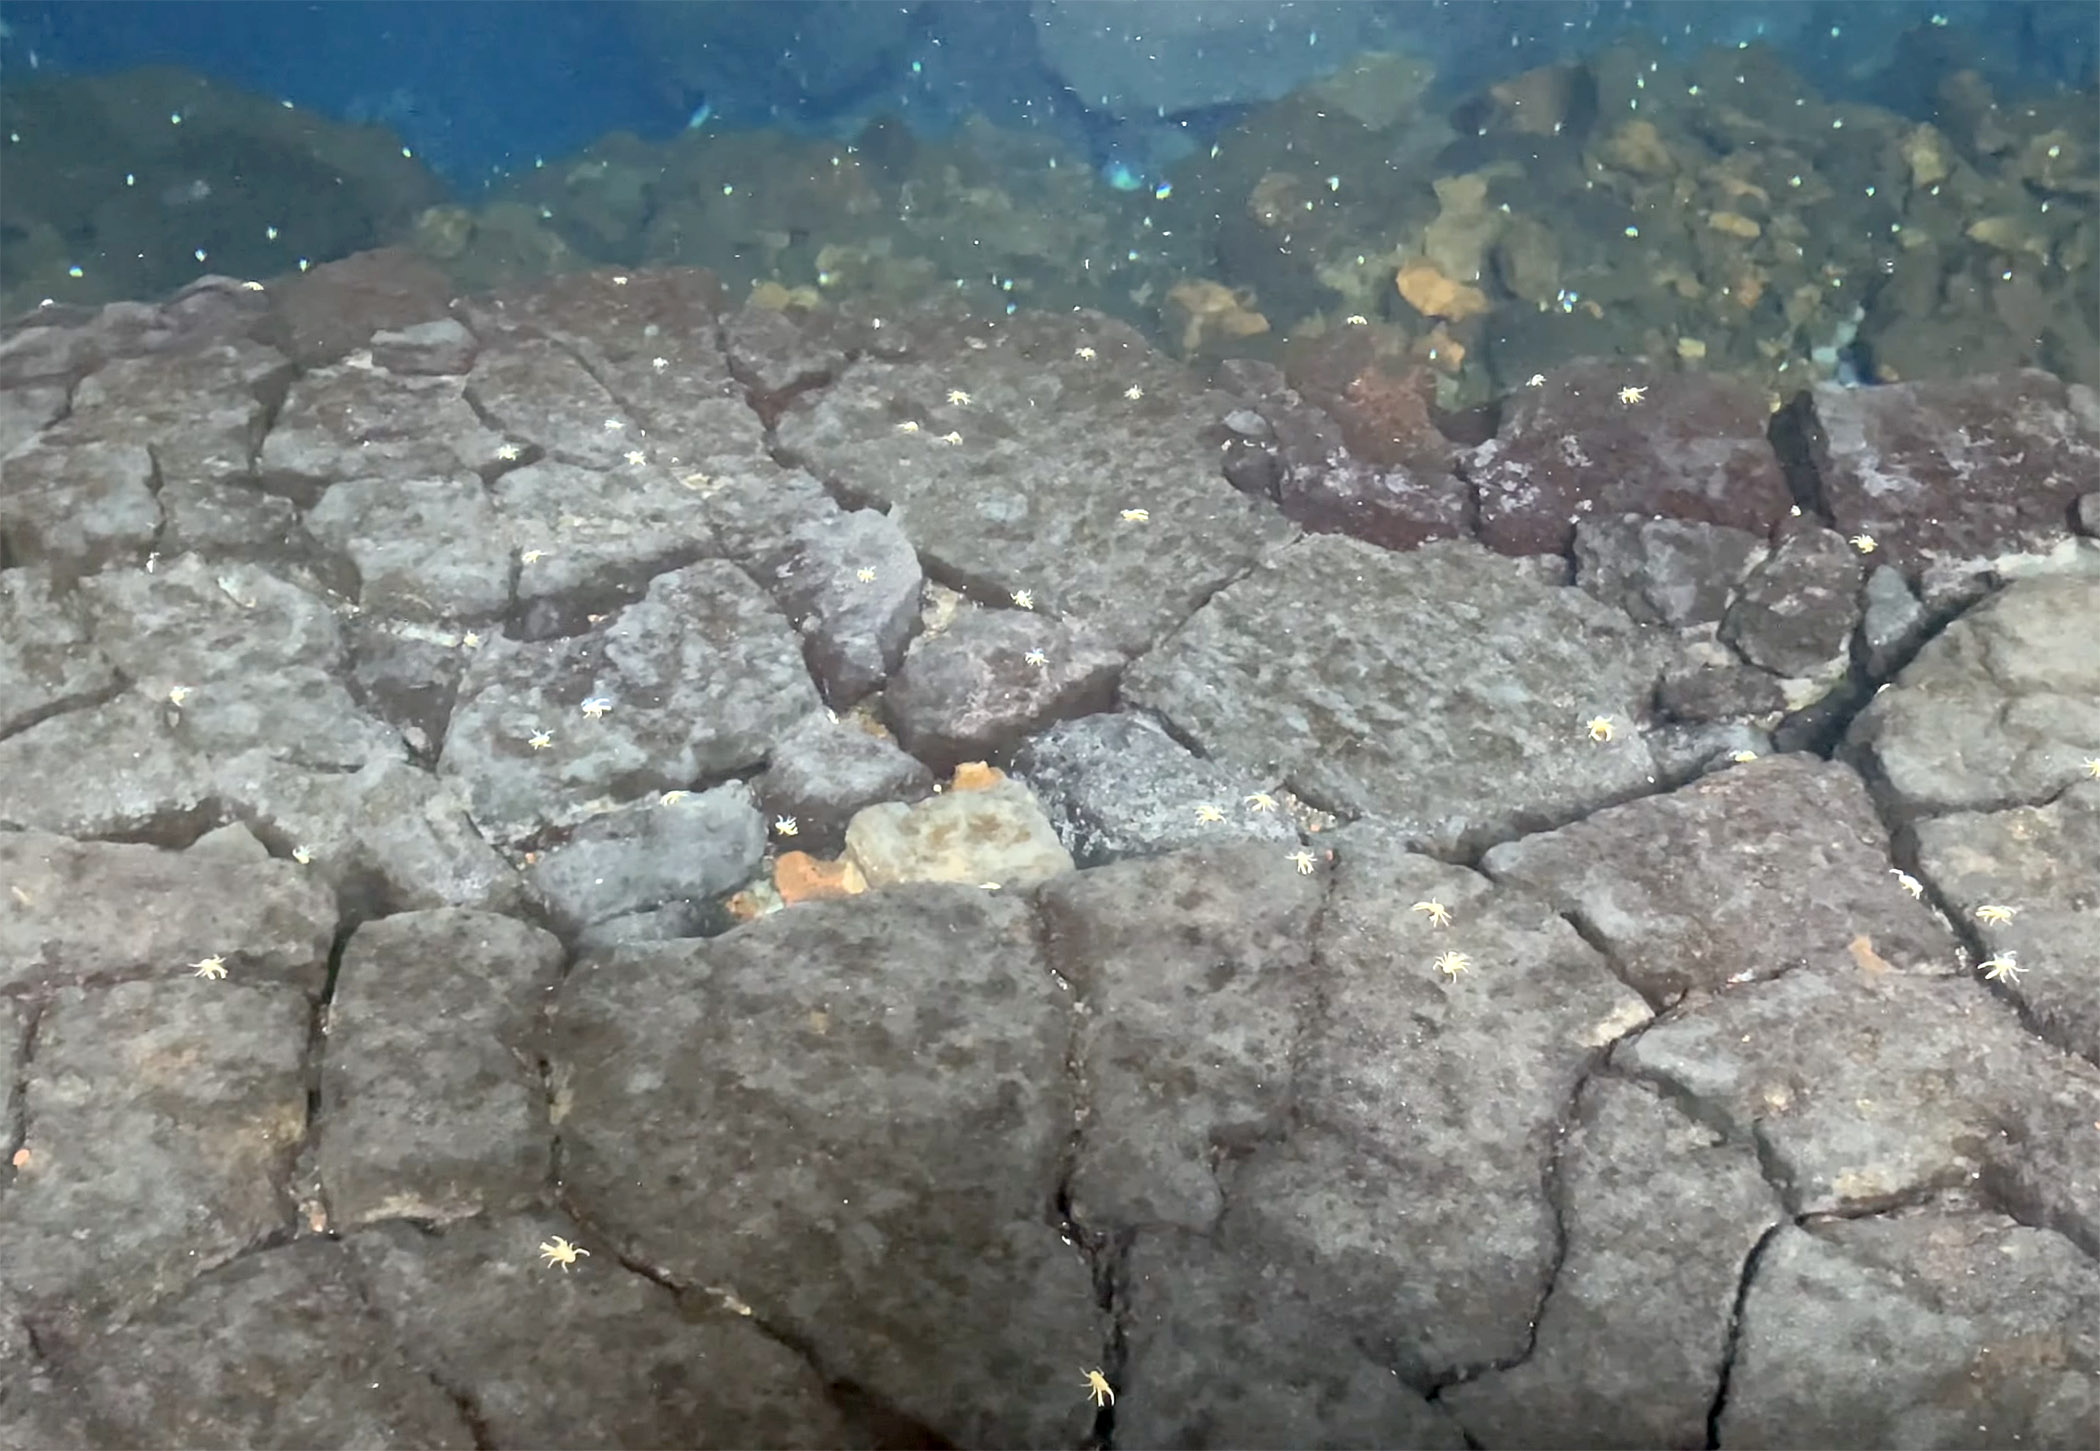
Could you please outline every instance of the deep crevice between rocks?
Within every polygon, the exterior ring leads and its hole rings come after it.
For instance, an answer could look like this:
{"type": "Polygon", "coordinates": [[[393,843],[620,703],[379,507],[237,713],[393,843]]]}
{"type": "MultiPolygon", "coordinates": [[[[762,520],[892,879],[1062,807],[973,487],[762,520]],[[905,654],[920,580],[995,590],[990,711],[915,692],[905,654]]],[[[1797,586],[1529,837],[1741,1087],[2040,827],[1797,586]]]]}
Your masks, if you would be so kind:
{"type": "Polygon", "coordinates": [[[130,829],[121,829],[98,833],[77,833],[77,840],[119,844],[142,844],[180,852],[194,846],[200,839],[234,820],[221,798],[208,794],[191,807],[157,811],[151,818],[130,829]]]}
{"type": "Polygon", "coordinates": [[[814,1343],[767,1318],[729,1286],[687,1284],[669,1270],[643,1260],[621,1248],[618,1239],[579,1209],[558,1182],[553,1194],[553,1206],[606,1251],[620,1266],[668,1292],[683,1313],[711,1316],[733,1316],[747,1323],[754,1331],[789,1351],[812,1372],[851,1432],[860,1432],[858,1440],[880,1451],[952,1451],[953,1443],[929,1426],[880,1397],[855,1380],[832,1372],[814,1343]]]}
{"type": "Polygon", "coordinates": [[[1720,1429],[1732,1384],[1734,1370],[1740,1353],[1744,1311],[1751,1286],[1767,1249],[1790,1224],[1791,1220],[1782,1220],[1768,1227],[1746,1255],[1739,1275],[1737,1291],[1728,1318],[1715,1390],[1706,1417],[1706,1451],[1719,1451],[1721,1444],[1720,1429]]]}
{"type": "MultiPolygon", "coordinates": [[[[2100,1062],[2059,1031],[2054,1031],[2052,1025],[2014,985],[1979,977],[1979,985],[2003,1007],[2012,1013],[2031,1037],[2099,1071],[2100,1062]]],[[[1965,976],[1974,976],[1976,965],[1988,963],[1994,955],[1971,921],[1948,911],[1947,917],[1967,959],[1963,965],[1965,976]]]]}
{"type": "MultiPolygon", "coordinates": [[[[1694,999],[1689,988],[1670,998],[1659,1000],[1633,983],[1622,968],[1606,934],[1592,922],[1578,905],[1555,909],[1553,915],[1566,924],[1584,944],[1599,956],[1614,979],[1641,998],[1651,1011],[1649,1019],[1623,1032],[1601,1051],[1608,1056],[1622,1043],[1634,1040],[1694,999]]],[[[1516,890],[1483,871],[1476,862],[1472,868],[1486,879],[1498,891],[1516,890]]]]}
{"type": "Polygon", "coordinates": [[[12,729],[0,731],[0,741],[8,740],[46,721],[63,715],[97,710],[121,700],[130,694],[138,683],[113,666],[111,683],[104,688],[76,695],[54,699],[47,706],[24,714],[12,729]]]}
{"type": "MultiPolygon", "coordinates": [[[[357,926],[341,919],[328,956],[327,975],[320,995],[309,1003],[309,1034],[303,1067],[305,1082],[305,1114],[300,1137],[282,1156],[281,1190],[294,1207],[295,1221],[303,1223],[308,1233],[336,1235],[329,1196],[318,1164],[322,1118],[322,1076],[325,1068],[330,1012],[343,956],[357,926]]],[[[300,1233],[295,1222],[294,1239],[300,1233]]]]}
{"type": "MultiPolygon", "coordinates": [[[[1124,1288],[1128,1257],[1138,1232],[1132,1229],[1099,1230],[1083,1222],[1076,1210],[1071,1193],[1087,1125],[1093,1114],[1092,1082],[1085,1070],[1083,1042],[1089,1009],[1077,984],[1058,969],[1054,941],[1038,902],[1031,914],[1039,955],[1056,988],[1067,1000],[1068,1027],[1062,1072],[1073,1090],[1071,1123],[1058,1151],[1055,1182],[1046,1218],[1064,1240],[1078,1251],[1088,1265],[1096,1304],[1109,1319],[1109,1329],[1097,1362],[1112,1385],[1124,1390],[1128,1355],[1124,1288]]],[[[1103,1451],[1112,1447],[1115,1419],[1113,1403],[1098,1408],[1086,1445],[1103,1451]]]]}
{"type": "Polygon", "coordinates": [[[0,1125],[0,1143],[4,1143],[6,1163],[0,1165],[0,1197],[19,1175],[14,1159],[28,1144],[30,1118],[29,1103],[30,1073],[44,1013],[49,1003],[39,996],[16,999],[26,1010],[16,1043],[16,1056],[10,1090],[11,1110],[5,1123],[0,1125]]]}
{"type": "Polygon", "coordinates": [[[2077,1213],[2059,1209],[2051,1204],[2002,1159],[1993,1156],[1986,1158],[1979,1172],[1979,1185],[1988,1207],[2027,1227],[2052,1231],[2060,1235],[2089,1259],[2100,1264],[2100,1242],[2077,1213]]]}
{"type": "MultiPolygon", "coordinates": [[[[432,1384],[452,1404],[469,1430],[475,1451],[498,1451],[500,1444],[473,1394],[414,1355],[410,1339],[400,1334],[394,1320],[376,1301],[355,1252],[345,1246],[341,1254],[344,1274],[367,1315],[386,1332],[386,1343],[394,1348],[411,1370],[432,1384]]],[[[433,1239],[442,1237],[438,1228],[424,1221],[407,1220],[411,1227],[433,1239]]]]}

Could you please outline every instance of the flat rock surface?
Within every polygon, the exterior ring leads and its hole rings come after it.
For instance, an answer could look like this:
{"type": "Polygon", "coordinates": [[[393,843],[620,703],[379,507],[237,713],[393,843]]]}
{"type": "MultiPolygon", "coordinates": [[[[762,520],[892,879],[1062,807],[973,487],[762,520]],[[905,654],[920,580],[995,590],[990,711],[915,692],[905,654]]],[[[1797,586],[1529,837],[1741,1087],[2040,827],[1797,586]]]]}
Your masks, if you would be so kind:
{"type": "Polygon", "coordinates": [[[1276,552],[1132,668],[1124,684],[1128,702],[1156,713],[1207,756],[1271,775],[1328,810],[1390,818],[1425,848],[1462,853],[1527,828],[1555,824],[1646,789],[1655,768],[1639,727],[1674,642],[1549,580],[1539,569],[1454,541],[1399,555],[1337,536],[1315,536],[1276,552]],[[1589,721],[1612,721],[1610,740],[1591,740],[1589,721]]]}
{"type": "Polygon", "coordinates": [[[892,315],[736,303],[703,271],[592,272],[454,302],[413,258],[379,252],[261,293],[215,283],[212,327],[137,303],[0,337],[0,1446],[2100,1446],[2100,564],[2070,505],[2090,484],[2087,398],[2041,374],[1804,395],[1769,419],[1737,383],[1572,362],[1458,446],[1436,440],[1420,378],[1343,357],[1301,389],[1242,359],[1203,378],[1096,314],[892,315]]]}

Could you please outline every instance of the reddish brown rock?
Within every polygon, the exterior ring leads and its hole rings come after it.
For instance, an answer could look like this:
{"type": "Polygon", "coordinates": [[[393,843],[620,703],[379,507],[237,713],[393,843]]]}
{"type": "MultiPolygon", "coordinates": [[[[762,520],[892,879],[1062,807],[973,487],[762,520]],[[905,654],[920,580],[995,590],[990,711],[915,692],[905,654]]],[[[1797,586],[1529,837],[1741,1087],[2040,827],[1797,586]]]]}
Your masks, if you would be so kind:
{"type": "Polygon", "coordinates": [[[1820,505],[1841,533],[1870,535],[1884,554],[1903,567],[2047,548],[2067,534],[2080,498],[2100,476],[2100,403],[2089,388],[2071,387],[2047,372],[2026,369],[1959,381],[1925,381],[1872,388],[1815,387],[1790,406],[1785,419],[1805,458],[1820,505]]]}
{"type": "Polygon", "coordinates": [[[1508,554],[1567,553],[1577,521],[1595,514],[1632,513],[1723,525],[1765,535],[1793,505],[1778,458],[1766,437],[1768,415],[1763,396],[1748,382],[1698,375],[1657,375],[1638,363],[1595,360],[1572,365],[1513,398],[1497,436],[1461,457],[1461,468],[1478,493],[1480,538],[1492,548],[1508,554]],[[1642,390],[1622,402],[1621,390],[1642,390]]]}
{"type": "Polygon", "coordinates": [[[1432,539],[1462,537],[1467,531],[1466,489],[1450,470],[1451,446],[1435,428],[1428,406],[1426,374],[1390,371],[1372,358],[1339,351],[1315,359],[1295,358],[1292,381],[1270,365],[1243,361],[1227,365],[1223,380],[1251,405],[1225,420],[1239,454],[1227,458],[1227,472],[1241,488],[1269,494],[1288,518],[1314,532],[1347,534],[1390,549],[1412,549],[1432,539]]]}

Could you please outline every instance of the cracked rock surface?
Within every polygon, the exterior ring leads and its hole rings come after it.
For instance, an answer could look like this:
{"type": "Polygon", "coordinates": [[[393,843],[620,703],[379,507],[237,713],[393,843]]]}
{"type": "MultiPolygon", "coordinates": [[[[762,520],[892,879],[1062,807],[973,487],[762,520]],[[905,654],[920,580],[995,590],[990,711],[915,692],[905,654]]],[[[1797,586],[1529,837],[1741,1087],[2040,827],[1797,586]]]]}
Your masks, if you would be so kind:
{"type": "Polygon", "coordinates": [[[2100,408],[2044,373],[1801,395],[1768,419],[1736,384],[1577,361],[1501,411],[1489,444],[1430,440],[1393,509],[1305,506],[1362,492],[1348,421],[1254,365],[1199,376],[1098,315],[894,316],[733,305],[705,272],[595,273],[454,301],[384,252],[259,291],[208,278],[168,305],[24,319],[0,332],[0,660],[0,1446],[2095,1446],[2100,1439],[2100,561],[2086,528],[2100,408]]]}

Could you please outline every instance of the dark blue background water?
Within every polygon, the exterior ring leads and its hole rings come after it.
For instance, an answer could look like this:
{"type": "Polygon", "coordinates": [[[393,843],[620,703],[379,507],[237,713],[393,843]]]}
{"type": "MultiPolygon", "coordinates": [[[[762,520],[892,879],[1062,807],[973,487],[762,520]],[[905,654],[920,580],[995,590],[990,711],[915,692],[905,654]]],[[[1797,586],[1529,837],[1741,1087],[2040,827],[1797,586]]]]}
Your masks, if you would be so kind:
{"type": "MultiPolygon", "coordinates": [[[[849,134],[872,115],[899,113],[925,134],[941,134],[974,110],[1001,124],[1044,128],[1104,159],[1125,130],[1090,112],[1042,59],[1028,5],[987,0],[930,0],[915,7],[891,5],[897,43],[876,48],[839,13],[789,1],[697,5],[673,27],[624,0],[465,3],[461,0],[333,0],[329,3],[231,3],[227,0],[6,0],[0,71],[101,72],[150,63],[176,64],[340,118],[387,122],[434,168],[464,188],[576,149],[614,128],[660,138],[680,130],[703,103],[714,126],[766,125],[849,134]]],[[[1674,50],[1761,39],[1777,46],[1824,95],[1874,101],[1919,115],[1930,102],[1914,59],[1899,60],[1898,37],[1936,20],[1945,26],[1947,63],[1976,64],[2003,93],[2092,81],[2100,42],[2093,0],[1964,0],[1936,5],[1884,0],[1664,4],[1545,0],[1540,3],[1363,3],[1380,14],[1381,36],[1436,63],[1442,85],[1453,92],[1642,31],[1674,50]]],[[[1198,133],[1224,115],[1189,117],[1198,133]]],[[[1287,15],[1283,4],[1252,7],[1287,15]]]]}

